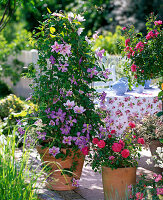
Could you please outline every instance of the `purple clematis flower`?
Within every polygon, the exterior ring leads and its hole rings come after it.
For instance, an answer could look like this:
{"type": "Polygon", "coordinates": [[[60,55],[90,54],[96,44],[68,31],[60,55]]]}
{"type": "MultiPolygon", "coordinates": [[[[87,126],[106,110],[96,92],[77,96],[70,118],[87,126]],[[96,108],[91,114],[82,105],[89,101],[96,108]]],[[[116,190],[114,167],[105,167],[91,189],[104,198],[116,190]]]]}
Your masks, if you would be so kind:
{"type": "Polygon", "coordinates": [[[79,106],[81,107],[78,106],[76,106],[73,108],[75,113],[80,114],[81,114],[87,110],[83,108],[85,107],[79,106]]]}
{"type": "Polygon", "coordinates": [[[51,52],[55,51],[57,53],[63,49],[63,44],[59,44],[55,41],[54,45],[51,46],[52,49],[51,52]]]}
{"type": "Polygon", "coordinates": [[[89,68],[88,67],[87,72],[92,74],[88,75],[91,77],[89,78],[94,78],[92,77],[98,74],[98,70],[97,72],[96,67],[92,68],[94,69],[89,68]]]}
{"type": "Polygon", "coordinates": [[[89,124],[83,124],[84,129],[82,129],[82,133],[85,133],[87,130],[87,133],[90,133],[90,131],[92,128],[93,127],[89,124]]]}
{"type": "Polygon", "coordinates": [[[73,123],[77,123],[77,120],[76,119],[72,119],[72,116],[69,116],[69,121],[67,121],[67,125],[68,123],[72,128],[73,124],[73,123]]]}
{"type": "Polygon", "coordinates": [[[53,64],[55,63],[55,58],[51,55],[49,61],[50,59],[52,65],[53,64]]]}
{"type": "Polygon", "coordinates": [[[54,126],[55,126],[55,122],[52,120],[51,119],[49,125],[54,126]]]}
{"type": "Polygon", "coordinates": [[[79,179],[77,179],[73,178],[72,186],[77,187],[79,187],[79,179]]]}
{"type": "Polygon", "coordinates": [[[67,110],[72,109],[75,105],[74,101],[67,100],[67,102],[63,104],[66,108],[67,110]]]}
{"type": "Polygon", "coordinates": [[[38,134],[37,138],[40,139],[45,140],[46,132],[42,132],[38,131],[36,133],[38,134]]]}
{"type": "Polygon", "coordinates": [[[65,137],[67,136],[63,136],[63,140],[62,143],[66,144],[71,145],[72,137],[71,136],[65,137]]]}
{"type": "Polygon", "coordinates": [[[72,96],[73,92],[70,90],[66,92],[66,96],[72,96]]]}
{"type": "Polygon", "coordinates": [[[77,85],[76,78],[75,80],[74,75],[72,75],[72,79],[70,79],[71,83],[72,84],[73,84],[77,85]]]}
{"type": "Polygon", "coordinates": [[[66,112],[63,112],[60,107],[57,113],[56,111],[56,115],[53,117],[57,120],[55,121],[56,123],[57,126],[59,124],[59,120],[63,123],[65,118],[66,112]]]}
{"type": "Polygon", "coordinates": [[[60,128],[60,129],[62,133],[63,134],[68,135],[71,129],[72,128],[67,125],[66,125],[62,128],[60,128]]]}
{"type": "Polygon", "coordinates": [[[68,63],[65,63],[64,65],[60,63],[60,67],[57,67],[59,71],[65,72],[69,69],[66,67],[70,65],[68,63]]]}
{"type": "Polygon", "coordinates": [[[21,135],[24,135],[25,134],[25,130],[23,128],[19,127],[18,130],[21,135]]]}
{"type": "Polygon", "coordinates": [[[105,54],[105,49],[104,49],[100,51],[98,50],[95,52],[97,56],[98,58],[99,56],[100,61],[102,59],[104,52],[105,54]]]}
{"type": "Polygon", "coordinates": [[[49,154],[51,154],[55,157],[59,152],[60,154],[60,149],[57,147],[53,146],[52,148],[49,148],[49,154]]]}

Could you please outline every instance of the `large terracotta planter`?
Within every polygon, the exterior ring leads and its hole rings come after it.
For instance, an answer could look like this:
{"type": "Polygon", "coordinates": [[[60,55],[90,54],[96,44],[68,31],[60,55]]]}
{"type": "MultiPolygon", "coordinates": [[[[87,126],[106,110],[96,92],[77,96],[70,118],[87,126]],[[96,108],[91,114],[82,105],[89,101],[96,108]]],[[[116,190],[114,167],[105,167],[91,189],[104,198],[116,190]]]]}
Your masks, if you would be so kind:
{"type": "MultiPolygon", "coordinates": [[[[77,187],[72,186],[72,178],[79,179],[81,175],[85,157],[83,155],[79,149],[78,153],[80,154],[80,158],[79,159],[76,155],[73,159],[74,154],[75,153],[71,152],[71,156],[68,156],[65,160],[59,159],[54,158],[50,153],[49,155],[49,148],[46,148],[42,149],[41,146],[37,146],[37,150],[40,155],[41,159],[46,163],[44,164],[48,164],[52,170],[50,170],[48,178],[47,177],[48,182],[47,186],[49,189],[61,191],[68,190],[72,190],[76,188],[77,187]],[[77,161],[78,163],[76,169],[76,171],[74,171],[71,177],[65,174],[63,176],[62,171],[62,170],[66,168],[68,170],[72,165],[73,161],[77,161]]],[[[62,153],[66,153],[66,149],[62,149],[62,153]]]]}
{"type": "Polygon", "coordinates": [[[136,168],[123,168],[113,169],[106,167],[102,167],[102,174],[103,188],[104,192],[105,200],[125,200],[128,198],[126,197],[128,190],[128,186],[131,184],[135,184],[136,182],[136,168]]]}

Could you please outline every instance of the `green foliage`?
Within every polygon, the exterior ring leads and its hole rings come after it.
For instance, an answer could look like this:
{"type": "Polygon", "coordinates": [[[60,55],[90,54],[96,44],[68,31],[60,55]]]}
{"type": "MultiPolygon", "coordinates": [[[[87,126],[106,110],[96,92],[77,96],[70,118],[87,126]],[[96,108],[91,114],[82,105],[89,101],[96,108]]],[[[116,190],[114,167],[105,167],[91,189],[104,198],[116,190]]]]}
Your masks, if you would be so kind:
{"type": "Polygon", "coordinates": [[[28,151],[23,147],[23,152],[21,157],[18,162],[16,155],[16,149],[17,147],[15,139],[15,132],[14,130],[13,136],[8,137],[4,137],[6,136],[0,134],[0,187],[0,199],[3,200],[9,199],[10,200],[37,200],[36,190],[35,190],[37,179],[40,175],[36,168],[36,171],[32,170],[31,166],[27,164],[29,160],[29,158],[30,152],[28,151]]]}
{"type": "Polygon", "coordinates": [[[121,49],[121,44],[125,42],[125,36],[124,38],[121,34],[121,29],[123,29],[119,26],[117,26],[114,34],[110,32],[107,32],[103,34],[105,35],[100,35],[98,39],[97,39],[95,43],[94,48],[98,48],[99,47],[106,50],[109,54],[121,54],[122,48],[121,49]]]}
{"type": "Polygon", "coordinates": [[[0,80],[0,99],[14,92],[12,92],[12,91],[7,84],[6,84],[0,80]]]}

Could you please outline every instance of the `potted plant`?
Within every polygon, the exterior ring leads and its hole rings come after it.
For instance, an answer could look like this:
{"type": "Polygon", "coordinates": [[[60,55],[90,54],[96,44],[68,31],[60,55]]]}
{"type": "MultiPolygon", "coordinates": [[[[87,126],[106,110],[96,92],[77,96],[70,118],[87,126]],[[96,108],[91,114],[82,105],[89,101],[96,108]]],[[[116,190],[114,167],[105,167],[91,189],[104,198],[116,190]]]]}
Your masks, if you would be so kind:
{"type": "MultiPolygon", "coordinates": [[[[94,171],[101,170],[102,168],[102,177],[104,193],[105,199],[127,199],[127,187],[131,184],[136,184],[136,167],[138,163],[136,158],[140,157],[141,145],[145,143],[143,138],[137,138],[132,128],[130,131],[122,136],[117,136],[118,133],[115,132],[115,130],[110,131],[105,137],[95,137],[92,141],[93,154],[91,162],[92,167],[94,171]]],[[[135,124],[132,122],[128,125],[133,128],[135,127],[135,124]]]]}
{"type": "Polygon", "coordinates": [[[162,146],[163,146],[162,142],[161,142],[163,139],[163,134],[162,136],[163,130],[163,125],[162,116],[158,117],[157,115],[146,114],[141,120],[137,121],[136,125],[135,130],[137,137],[144,137],[146,145],[149,145],[150,151],[151,149],[151,153],[153,156],[156,152],[157,147],[162,146]]]}
{"type": "MultiPolygon", "coordinates": [[[[48,181],[54,190],[70,190],[78,186],[78,181],[80,177],[85,155],[87,155],[89,151],[89,145],[94,135],[100,132],[100,128],[103,124],[98,113],[96,111],[95,106],[93,101],[93,97],[97,97],[94,90],[91,86],[91,82],[105,80],[107,74],[98,66],[102,66],[100,62],[104,53],[104,50],[92,52],[91,42],[97,38],[97,33],[92,37],[95,38],[91,41],[83,32],[82,22],[85,21],[84,17],[79,14],[68,13],[68,15],[61,12],[59,13],[52,13],[49,11],[35,33],[36,45],[39,55],[38,63],[39,67],[39,71],[35,74],[35,71],[31,70],[30,74],[34,77],[32,100],[38,105],[37,117],[41,122],[40,130],[35,131],[35,136],[38,140],[38,144],[37,149],[40,154],[43,161],[47,161],[51,162],[50,167],[50,174],[48,178],[48,181]]],[[[34,124],[37,126],[38,122],[34,124]]]]}
{"type": "Polygon", "coordinates": [[[124,71],[127,76],[131,87],[131,82],[132,84],[136,82],[138,83],[136,84],[144,85],[147,80],[158,78],[163,76],[162,64],[163,56],[163,50],[162,46],[159,45],[162,44],[163,39],[162,22],[161,20],[157,20],[153,13],[152,13],[148,19],[146,24],[147,32],[145,36],[141,32],[139,33],[136,31],[134,26],[127,27],[123,27],[123,34],[126,38],[124,51],[124,55],[126,56],[128,60],[127,63],[124,68],[124,71]]]}

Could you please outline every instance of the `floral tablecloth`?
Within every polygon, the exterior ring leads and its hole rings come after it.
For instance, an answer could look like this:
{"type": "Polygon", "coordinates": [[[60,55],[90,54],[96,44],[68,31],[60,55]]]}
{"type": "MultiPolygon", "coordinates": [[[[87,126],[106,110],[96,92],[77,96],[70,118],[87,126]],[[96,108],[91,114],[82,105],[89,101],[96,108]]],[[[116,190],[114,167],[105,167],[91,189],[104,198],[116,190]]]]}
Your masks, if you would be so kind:
{"type": "Polygon", "coordinates": [[[122,134],[123,132],[127,127],[129,122],[133,120],[133,118],[140,119],[147,113],[154,114],[162,110],[162,102],[158,99],[157,95],[160,89],[154,88],[149,90],[144,90],[144,93],[140,94],[135,92],[130,92],[125,94],[125,96],[117,96],[112,92],[108,91],[104,91],[107,93],[106,101],[107,100],[106,104],[107,108],[110,112],[110,118],[107,125],[110,126],[111,131],[112,130],[116,130],[117,133],[122,134]]]}

